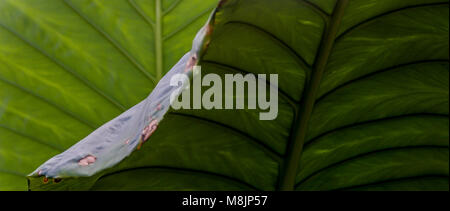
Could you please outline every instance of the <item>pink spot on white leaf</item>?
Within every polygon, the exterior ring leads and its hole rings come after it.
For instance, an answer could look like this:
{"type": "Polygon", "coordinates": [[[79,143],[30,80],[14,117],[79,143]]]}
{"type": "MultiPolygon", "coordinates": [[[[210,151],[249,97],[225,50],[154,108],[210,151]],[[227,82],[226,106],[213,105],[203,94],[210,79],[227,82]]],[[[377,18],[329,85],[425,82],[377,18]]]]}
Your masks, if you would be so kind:
{"type": "Polygon", "coordinates": [[[188,62],[187,61],[185,72],[187,72],[191,71],[197,62],[197,56],[195,55],[191,57],[190,58],[188,62]]]}
{"type": "Polygon", "coordinates": [[[96,159],[96,157],[91,155],[89,155],[79,161],[78,164],[81,166],[87,166],[91,164],[95,163],[96,159]]]}
{"type": "Polygon", "coordinates": [[[158,127],[158,120],[153,120],[147,127],[146,126],[142,132],[142,141],[144,142],[148,140],[151,135],[155,132],[158,127]]]}
{"type": "Polygon", "coordinates": [[[160,104],[158,104],[156,108],[157,111],[160,111],[162,109],[162,105],[160,104]]]}

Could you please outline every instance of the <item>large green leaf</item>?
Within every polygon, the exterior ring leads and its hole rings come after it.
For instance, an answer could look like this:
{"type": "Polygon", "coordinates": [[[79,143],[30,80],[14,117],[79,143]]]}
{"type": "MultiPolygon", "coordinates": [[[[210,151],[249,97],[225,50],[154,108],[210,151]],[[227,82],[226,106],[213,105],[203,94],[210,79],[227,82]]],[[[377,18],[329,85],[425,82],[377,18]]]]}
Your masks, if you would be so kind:
{"type": "Polygon", "coordinates": [[[178,190],[183,189],[206,190],[230,189],[237,190],[339,190],[343,189],[374,190],[448,190],[449,158],[449,102],[449,9],[447,0],[310,0],[223,0],[194,42],[194,47],[165,77],[146,100],[101,128],[67,151],[43,164],[29,177],[31,189],[89,189],[98,190],[113,189],[178,190]],[[160,121],[168,108],[168,80],[172,74],[185,72],[191,68],[192,58],[199,58],[203,73],[279,73],[279,117],[272,121],[259,121],[259,110],[168,110],[159,128],[141,150],[137,151],[140,133],[149,122],[148,115],[160,121]],[[79,166],[78,161],[88,155],[97,156],[96,162],[88,166],[79,166]],[[163,105],[162,112],[156,112],[159,103],[163,105]],[[45,182],[47,177],[57,179],[45,182]]]}
{"type": "Polygon", "coordinates": [[[154,87],[161,76],[189,49],[196,32],[202,26],[218,0],[64,0],[1,0],[0,5],[0,190],[27,190],[26,175],[46,160],[68,148],[98,127],[145,98],[154,87]]]}

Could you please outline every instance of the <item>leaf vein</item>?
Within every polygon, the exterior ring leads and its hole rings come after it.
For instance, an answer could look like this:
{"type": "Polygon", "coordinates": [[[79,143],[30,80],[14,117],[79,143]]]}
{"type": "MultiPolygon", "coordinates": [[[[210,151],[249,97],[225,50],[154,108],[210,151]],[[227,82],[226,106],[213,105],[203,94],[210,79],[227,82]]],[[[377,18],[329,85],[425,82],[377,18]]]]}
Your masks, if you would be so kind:
{"type": "Polygon", "coordinates": [[[449,147],[447,146],[441,146],[427,145],[423,145],[421,146],[415,146],[397,147],[382,149],[360,154],[343,160],[329,165],[318,170],[313,173],[312,173],[300,181],[296,184],[295,188],[297,188],[316,175],[317,175],[321,172],[326,171],[326,170],[340,165],[344,163],[353,161],[358,159],[362,157],[369,156],[377,153],[389,151],[407,150],[410,149],[428,149],[426,148],[433,149],[449,149],[449,147]]]}
{"type": "Polygon", "coordinates": [[[366,121],[362,122],[358,122],[343,126],[327,131],[312,138],[308,141],[305,143],[304,147],[306,147],[322,137],[335,132],[341,130],[353,127],[360,125],[370,124],[373,123],[383,121],[408,117],[421,116],[437,116],[444,117],[448,118],[448,115],[444,114],[426,113],[413,113],[411,114],[407,114],[394,116],[390,116],[382,118],[366,121]]]}
{"type": "Polygon", "coordinates": [[[151,29],[154,30],[155,24],[144,12],[135,2],[134,0],[128,0],[128,2],[131,6],[144,20],[146,22],[149,24],[151,29]]]}
{"type": "Polygon", "coordinates": [[[18,85],[18,84],[5,79],[4,78],[0,76],[0,81],[1,81],[9,85],[26,93],[47,104],[59,110],[72,118],[85,125],[93,129],[97,128],[95,125],[85,120],[84,120],[68,110],[62,107],[57,105],[44,97],[41,95],[34,93],[28,89],[27,89],[22,86],[18,85]]]}
{"type": "Polygon", "coordinates": [[[343,32],[336,38],[336,42],[340,41],[345,36],[349,34],[354,31],[360,27],[373,21],[376,19],[405,10],[410,9],[416,8],[434,6],[443,5],[447,5],[449,4],[448,0],[447,2],[433,3],[424,4],[418,5],[414,5],[401,8],[389,11],[383,13],[365,20],[347,29],[343,32]]]}
{"type": "Polygon", "coordinates": [[[177,0],[171,4],[167,9],[163,11],[163,16],[167,15],[168,14],[174,9],[178,6],[181,1],[182,0],[177,0]]]}
{"type": "Polygon", "coordinates": [[[417,179],[436,178],[444,178],[448,180],[450,176],[446,175],[434,175],[426,174],[428,175],[416,176],[404,177],[400,178],[384,180],[371,183],[358,185],[341,188],[334,190],[335,191],[342,191],[349,190],[357,188],[373,186],[377,185],[381,185],[384,183],[395,182],[408,180],[417,179]]]}
{"type": "Polygon", "coordinates": [[[260,27],[253,24],[240,21],[231,21],[226,23],[227,24],[237,24],[245,26],[254,29],[255,31],[267,36],[271,38],[274,42],[276,44],[283,49],[290,55],[294,58],[296,62],[302,69],[307,70],[310,72],[312,71],[312,67],[307,63],[305,59],[287,44],[281,39],[270,32],[260,27]]]}
{"type": "Polygon", "coordinates": [[[162,39],[165,41],[171,38],[175,35],[181,32],[182,31],[194,22],[210,12],[214,7],[210,7],[198,15],[191,19],[186,22],[177,28],[175,29],[171,32],[163,37],[162,39]]]}
{"type": "MultiPolygon", "coordinates": [[[[228,69],[228,70],[240,73],[249,74],[253,74],[250,72],[245,70],[226,64],[221,63],[219,62],[207,60],[203,60],[200,62],[217,66],[219,67],[228,69]]],[[[289,103],[293,110],[297,110],[297,106],[296,106],[298,102],[295,100],[289,95],[284,91],[282,89],[278,89],[278,91],[283,98],[289,103]]],[[[266,79],[265,81],[268,86],[276,87],[274,85],[270,83],[270,81],[266,79]]]]}
{"type": "Polygon", "coordinates": [[[179,168],[163,166],[142,166],[144,167],[139,167],[126,169],[118,171],[117,171],[107,174],[104,175],[99,178],[100,179],[117,174],[121,173],[135,170],[148,169],[155,169],[166,170],[174,172],[179,173],[185,172],[192,173],[199,175],[207,175],[217,177],[219,178],[228,180],[244,186],[251,189],[261,191],[261,190],[250,184],[237,178],[232,177],[217,173],[206,171],[193,169],[183,168],[179,168]]]}
{"type": "Polygon", "coordinates": [[[123,111],[126,110],[124,109],[126,108],[113,98],[102,91],[74,71],[70,69],[65,65],[61,62],[56,59],[36,45],[32,43],[19,34],[14,30],[6,26],[2,23],[0,23],[0,27],[1,26],[12,34],[19,38],[31,47],[48,58],[51,61],[73,76],[95,92],[106,99],[107,101],[111,103],[118,108],[123,111]]]}
{"type": "Polygon", "coordinates": [[[97,31],[117,49],[121,54],[126,57],[131,64],[132,64],[143,74],[152,82],[156,82],[155,77],[150,74],[142,65],[137,62],[137,60],[109,35],[83,14],[71,4],[68,0],[64,0],[64,3],[83,19],[87,23],[97,31]]]}
{"type": "Polygon", "coordinates": [[[187,118],[194,119],[198,121],[206,122],[211,123],[221,128],[225,128],[247,138],[252,141],[251,143],[257,144],[255,145],[259,147],[264,150],[263,151],[278,162],[281,162],[281,159],[282,155],[277,152],[261,141],[256,138],[253,137],[246,133],[228,125],[209,119],[201,117],[183,113],[176,112],[172,112],[168,115],[181,116],[187,118]]]}
{"type": "Polygon", "coordinates": [[[38,139],[33,136],[23,133],[9,127],[9,126],[2,124],[0,124],[0,128],[2,128],[11,132],[18,135],[28,139],[34,142],[48,147],[58,151],[62,151],[65,150],[61,147],[48,143],[38,139]]]}
{"type": "Polygon", "coordinates": [[[392,70],[400,68],[419,64],[428,63],[436,63],[449,62],[449,60],[435,59],[437,60],[424,60],[411,62],[409,63],[401,64],[390,67],[367,74],[361,76],[344,83],[337,86],[325,93],[316,100],[316,102],[320,102],[321,101],[341,88],[351,84],[352,83],[363,80],[382,73],[392,70]]]}

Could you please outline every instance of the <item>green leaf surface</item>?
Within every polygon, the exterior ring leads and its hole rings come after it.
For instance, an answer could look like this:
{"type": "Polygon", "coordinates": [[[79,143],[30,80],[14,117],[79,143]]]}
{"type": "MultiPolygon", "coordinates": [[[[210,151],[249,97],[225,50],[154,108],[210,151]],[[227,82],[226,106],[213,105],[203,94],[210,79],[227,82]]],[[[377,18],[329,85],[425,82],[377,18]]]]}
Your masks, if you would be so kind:
{"type": "Polygon", "coordinates": [[[159,80],[182,55],[191,48],[193,38],[200,27],[204,24],[213,8],[217,5],[217,0],[110,0],[106,1],[88,0],[4,0],[0,2],[0,190],[27,190],[26,175],[44,161],[63,151],[105,123],[145,98],[159,80]]]}
{"type": "Polygon", "coordinates": [[[65,152],[47,161],[29,176],[31,190],[212,190],[444,190],[448,190],[449,162],[449,30],[449,13],[448,0],[267,0],[223,0],[194,41],[193,49],[165,76],[147,99],[99,129],[65,152]],[[279,115],[274,121],[259,121],[259,110],[168,110],[170,88],[167,83],[173,73],[189,73],[192,58],[199,58],[198,62],[202,67],[202,74],[215,73],[220,75],[234,73],[279,74],[279,115]],[[141,149],[137,150],[141,131],[149,122],[148,116],[161,121],[158,129],[141,149]],[[78,161],[90,153],[98,158],[91,166],[79,166],[78,161]],[[154,111],[159,105],[164,105],[162,111],[154,111]]]}

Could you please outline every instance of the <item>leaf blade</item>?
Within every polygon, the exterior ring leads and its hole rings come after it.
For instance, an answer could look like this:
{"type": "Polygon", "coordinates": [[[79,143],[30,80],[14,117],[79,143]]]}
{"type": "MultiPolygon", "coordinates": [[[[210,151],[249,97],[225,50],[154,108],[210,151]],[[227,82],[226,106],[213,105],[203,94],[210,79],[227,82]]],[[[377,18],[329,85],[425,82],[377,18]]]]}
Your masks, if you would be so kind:
{"type": "MultiPolygon", "coordinates": [[[[343,28],[352,28],[359,21],[366,22],[353,31],[337,37],[339,26],[331,31],[329,44],[324,47],[332,56],[328,59],[321,59],[319,43],[327,22],[323,17],[331,14],[330,5],[341,4],[346,1],[315,2],[318,6],[298,1],[284,0],[282,5],[269,0],[247,1],[230,0],[221,2],[207,25],[199,32],[190,55],[196,54],[208,73],[226,73],[235,72],[270,73],[270,68],[274,68],[287,83],[280,83],[280,93],[285,94],[279,118],[273,122],[257,123],[256,111],[225,112],[193,111],[170,111],[158,130],[140,152],[135,152],[110,169],[100,169],[94,176],[80,179],[68,178],[64,185],[43,185],[31,178],[37,189],[68,188],[78,184],[87,189],[95,186],[95,182],[109,180],[98,188],[104,187],[118,179],[113,172],[131,170],[127,176],[135,176],[150,189],[193,187],[181,180],[178,187],[166,186],[168,182],[158,183],[156,177],[146,180],[140,173],[132,174],[134,168],[167,167],[201,171],[232,178],[259,190],[274,190],[280,182],[287,189],[310,190],[383,189],[395,190],[410,189],[447,189],[442,178],[448,178],[448,65],[448,2],[437,1],[431,5],[423,1],[381,1],[371,2],[354,0],[349,2],[350,12],[343,13],[342,22],[343,28]],[[311,118],[303,124],[307,130],[301,133],[307,144],[303,150],[298,145],[293,163],[300,162],[288,168],[292,176],[287,179],[280,178],[280,166],[287,162],[285,158],[292,125],[299,107],[292,105],[309,95],[311,104],[311,118]],[[317,96],[307,88],[314,73],[308,67],[318,60],[325,74],[321,83],[316,83],[319,92],[317,96]],[[351,19],[362,5],[374,8],[369,14],[375,17],[368,22],[365,15],[357,16],[357,21],[351,19]],[[248,15],[249,10],[267,15],[266,20],[248,15]],[[192,117],[207,121],[203,124],[190,122],[192,117]],[[273,15],[273,8],[283,12],[284,16],[273,15]],[[226,126],[216,131],[211,127],[217,124],[226,126]],[[371,66],[373,59],[378,57],[383,59],[371,66]],[[284,64],[286,68],[276,69],[277,64],[284,64]],[[215,134],[216,141],[209,138],[210,134],[215,134]],[[190,117],[179,121],[174,117],[190,117]],[[224,142],[228,137],[233,139],[228,143],[224,142]],[[205,33],[212,29],[212,36],[205,33]],[[231,128],[232,134],[224,133],[231,128]],[[379,16],[386,13],[394,16],[379,16]],[[299,33],[303,36],[288,36],[299,33]],[[173,133],[171,129],[183,131],[173,133]],[[369,54],[368,49],[377,52],[369,54]],[[191,133],[194,137],[184,137],[191,133]],[[246,158],[241,163],[238,158],[246,158]],[[392,30],[387,33],[383,28],[392,30]]],[[[122,189],[132,188],[136,183],[121,181],[122,189]]],[[[241,185],[227,183],[229,189],[238,189],[241,185]]],[[[196,182],[192,182],[199,189],[209,189],[196,182]]],[[[187,58],[179,63],[186,66],[187,58]]],[[[219,182],[217,188],[225,187],[219,182]]]]}
{"type": "MultiPolygon", "coordinates": [[[[0,128],[0,168],[7,172],[16,172],[16,176],[5,173],[0,176],[0,189],[27,190],[27,186],[17,175],[22,175],[23,179],[32,170],[44,161],[68,148],[103,124],[144,98],[156,85],[157,80],[149,80],[149,75],[155,75],[154,47],[151,29],[126,0],[114,0],[107,3],[100,1],[60,1],[56,0],[44,1],[0,1],[0,128]]],[[[182,33],[185,38],[178,36],[171,38],[171,42],[178,42],[176,48],[165,48],[162,53],[170,56],[164,58],[164,62],[173,64],[176,60],[172,56],[178,57],[190,48],[190,43],[197,29],[201,27],[200,23],[196,22],[183,29],[182,33]]],[[[177,6],[178,10],[187,5],[215,5],[215,0],[202,1],[194,0],[177,6]]],[[[170,17],[195,15],[196,11],[192,10],[188,13],[178,11],[170,17]]],[[[179,24],[177,20],[162,24],[179,24]]],[[[162,74],[169,69],[163,66],[162,74]]],[[[147,4],[138,0],[139,5],[147,4]]]]}

